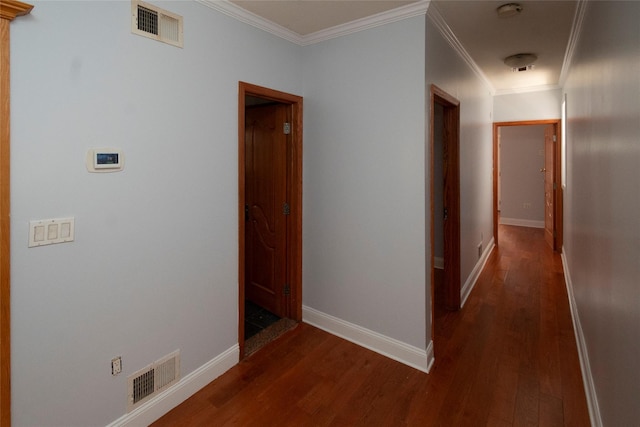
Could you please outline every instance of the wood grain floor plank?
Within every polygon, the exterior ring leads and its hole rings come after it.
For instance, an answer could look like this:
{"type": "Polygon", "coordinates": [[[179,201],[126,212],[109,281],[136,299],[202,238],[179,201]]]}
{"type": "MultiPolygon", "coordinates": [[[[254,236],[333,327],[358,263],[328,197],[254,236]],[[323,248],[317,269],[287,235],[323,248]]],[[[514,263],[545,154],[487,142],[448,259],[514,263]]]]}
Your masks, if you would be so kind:
{"type": "MultiPolygon", "coordinates": [[[[435,305],[434,348],[436,360],[432,372],[428,375],[303,323],[243,361],[159,420],[152,426],[436,426],[512,426],[589,426],[589,419],[560,257],[547,247],[541,230],[507,226],[500,226],[500,245],[491,255],[463,309],[458,312],[447,311],[435,305]]],[[[436,272],[436,281],[443,275],[436,272]]]]}
{"type": "Polygon", "coordinates": [[[539,426],[561,426],[565,425],[564,422],[563,406],[561,398],[543,393],[540,393],[540,403],[539,408],[540,412],[539,417],[539,426]]]}

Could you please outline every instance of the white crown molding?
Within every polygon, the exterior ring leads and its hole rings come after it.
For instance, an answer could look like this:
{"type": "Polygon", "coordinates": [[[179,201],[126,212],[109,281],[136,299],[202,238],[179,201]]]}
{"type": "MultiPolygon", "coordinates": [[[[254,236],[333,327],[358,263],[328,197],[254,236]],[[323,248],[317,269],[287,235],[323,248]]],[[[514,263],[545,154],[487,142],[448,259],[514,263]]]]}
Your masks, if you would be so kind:
{"type": "Polygon", "coordinates": [[[227,0],[196,0],[197,2],[233,18],[301,46],[309,45],[361,31],[412,17],[426,14],[431,0],[424,0],[364,18],[306,35],[301,35],[244,9],[227,0]]]}
{"type": "Polygon", "coordinates": [[[302,37],[302,45],[309,45],[361,31],[383,25],[409,18],[426,14],[430,4],[430,0],[419,0],[421,1],[404,6],[353,21],[303,36],[302,37]]]}
{"type": "Polygon", "coordinates": [[[468,65],[480,78],[486,85],[489,89],[491,94],[495,96],[496,90],[490,81],[477,64],[468,53],[453,32],[438,9],[435,3],[430,5],[427,15],[445,39],[462,58],[468,65]]]}
{"type": "Polygon", "coordinates": [[[563,88],[572,62],[575,50],[582,31],[582,26],[587,7],[588,0],[578,0],[576,7],[576,13],[575,13],[571,31],[564,58],[559,80],[559,86],[563,88]]]}
{"type": "Polygon", "coordinates": [[[237,20],[272,34],[299,45],[302,45],[302,38],[299,34],[263,18],[236,5],[227,0],[196,0],[197,2],[237,20]]]}

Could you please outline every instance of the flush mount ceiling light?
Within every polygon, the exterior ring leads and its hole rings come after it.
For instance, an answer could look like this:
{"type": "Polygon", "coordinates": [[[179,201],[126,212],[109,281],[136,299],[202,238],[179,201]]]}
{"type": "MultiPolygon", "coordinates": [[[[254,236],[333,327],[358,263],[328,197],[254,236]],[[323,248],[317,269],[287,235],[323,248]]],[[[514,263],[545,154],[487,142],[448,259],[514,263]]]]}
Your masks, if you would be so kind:
{"type": "Polygon", "coordinates": [[[507,18],[515,16],[521,13],[523,8],[520,4],[516,3],[508,3],[500,6],[496,9],[499,18],[507,18]]]}
{"type": "Polygon", "coordinates": [[[504,58],[504,62],[508,67],[513,68],[520,68],[527,67],[531,65],[538,59],[536,54],[529,53],[521,53],[513,55],[504,58]]]}

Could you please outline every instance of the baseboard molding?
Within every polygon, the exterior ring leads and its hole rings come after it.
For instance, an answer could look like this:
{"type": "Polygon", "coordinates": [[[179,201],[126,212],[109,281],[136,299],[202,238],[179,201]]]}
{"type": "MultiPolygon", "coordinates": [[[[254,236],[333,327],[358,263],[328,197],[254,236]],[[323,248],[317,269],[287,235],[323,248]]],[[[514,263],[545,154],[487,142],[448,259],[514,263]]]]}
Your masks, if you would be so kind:
{"type": "Polygon", "coordinates": [[[439,269],[444,269],[444,258],[440,257],[434,257],[434,268],[439,269]]]}
{"type": "Polygon", "coordinates": [[[603,427],[596,392],[588,355],[585,338],[583,333],[573,291],[573,286],[566,258],[564,247],[561,254],[566,286],[573,324],[582,374],[591,423],[593,427],[603,427]]]}
{"type": "Polygon", "coordinates": [[[239,360],[239,347],[237,344],[224,352],[191,373],[185,376],[176,384],[138,408],[111,423],[106,427],[146,426],[152,423],[186,400],[198,391],[215,379],[237,364],[239,360]]]}
{"type": "Polygon", "coordinates": [[[461,307],[463,307],[470,294],[476,283],[490,255],[495,246],[494,237],[489,242],[479,260],[464,284],[461,289],[461,307]]]}
{"type": "Polygon", "coordinates": [[[434,362],[433,344],[431,341],[425,350],[410,345],[330,315],[303,305],[303,321],[318,328],[335,335],[380,354],[424,372],[428,373],[434,362]]]}
{"type": "Polygon", "coordinates": [[[516,226],[519,226],[535,228],[544,228],[545,226],[544,221],[530,220],[511,218],[506,218],[500,217],[500,224],[516,226]]]}

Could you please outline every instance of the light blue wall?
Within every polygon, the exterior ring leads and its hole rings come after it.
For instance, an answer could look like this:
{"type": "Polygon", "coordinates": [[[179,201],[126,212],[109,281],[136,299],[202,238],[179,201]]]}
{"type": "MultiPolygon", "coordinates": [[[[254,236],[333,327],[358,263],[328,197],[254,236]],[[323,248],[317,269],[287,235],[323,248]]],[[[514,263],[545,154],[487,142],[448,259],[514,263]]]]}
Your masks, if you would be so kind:
{"type": "Polygon", "coordinates": [[[561,119],[561,103],[562,93],[561,89],[549,89],[551,90],[500,95],[494,97],[494,122],[500,122],[555,119],[561,119]]]}
{"type": "Polygon", "coordinates": [[[131,34],[130,1],[36,2],[33,13],[12,23],[12,213],[12,413],[15,426],[56,425],[77,426],[104,425],[120,417],[126,411],[126,376],[174,350],[181,349],[183,376],[237,344],[238,319],[237,106],[238,80],[242,80],[301,95],[301,47],[247,26],[195,2],[161,2],[162,7],[184,16],[184,50],[131,34]],[[75,243],[27,249],[29,220],[75,216],[75,243]],[[126,157],[125,171],[111,174],[89,174],[85,168],[85,153],[90,147],[121,147],[126,157]],[[121,354],[125,372],[116,378],[110,375],[110,358],[121,354]]]}
{"type": "Polygon", "coordinates": [[[500,163],[499,167],[500,175],[500,222],[518,224],[521,220],[525,225],[528,221],[530,226],[544,227],[545,215],[545,199],[544,174],[539,171],[545,167],[545,125],[529,125],[525,126],[504,126],[500,128],[500,163]],[[523,206],[526,203],[530,204],[528,208],[523,206]]]}
{"type": "Polygon", "coordinates": [[[409,19],[306,47],[304,53],[305,98],[304,199],[304,305],[422,349],[426,349],[425,206],[425,157],[424,16],[409,19]]]}
{"type": "Polygon", "coordinates": [[[479,260],[477,250],[478,244],[482,241],[484,249],[493,237],[492,176],[492,97],[487,86],[443,37],[428,14],[426,40],[426,75],[427,91],[432,83],[460,101],[460,184],[461,234],[460,238],[461,258],[461,280],[463,286],[468,282],[479,260]]]}
{"type": "Polygon", "coordinates": [[[130,2],[38,2],[32,14],[12,24],[12,406],[15,425],[104,425],[120,417],[126,409],[126,376],[178,348],[182,350],[182,374],[188,374],[237,344],[237,228],[237,93],[240,80],[304,96],[304,155],[303,304],[423,350],[431,339],[428,267],[427,154],[426,126],[428,85],[434,83],[461,100],[462,278],[467,279],[477,262],[477,245],[482,235],[486,245],[491,236],[491,97],[488,90],[423,15],[302,48],[227,17],[193,1],[161,2],[161,6],[185,17],[184,50],[156,42],[130,33],[130,2]],[[26,247],[29,220],[68,216],[76,218],[76,242],[32,249],[26,247]],[[83,163],[87,149],[106,146],[120,147],[126,155],[126,170],[113,174],[88,174],[83,163]],[[109,370],[111,357],[123,356],[124,374],[112,378],[109,370]]]}
{"type": "Polygon", "coordinates": [[[640,425],[640,407],[637,403],[640,392],[640,371],[637,366],[640,359],[640,230],[640,66],[640,2],[588,2],[586,15],[565,88],[567,99],[567,185],[565,195],[565,217],[564,251],[586,350],[603,426],[640,425]]]}

